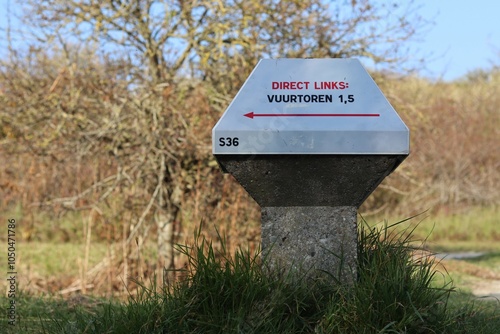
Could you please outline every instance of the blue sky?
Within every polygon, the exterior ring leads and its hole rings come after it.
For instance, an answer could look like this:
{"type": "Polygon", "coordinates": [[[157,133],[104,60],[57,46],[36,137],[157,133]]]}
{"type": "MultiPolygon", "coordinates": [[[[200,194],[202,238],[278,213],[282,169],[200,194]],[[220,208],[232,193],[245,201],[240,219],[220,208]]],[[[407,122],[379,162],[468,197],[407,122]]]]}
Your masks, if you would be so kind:
{"type": "Polygon", "coordinates": [[[455,79],[472,70],[481,68],[487,69],[494,65],[500,65],[500,1],[494,0],[430,0],[421,2],[420,12],[424,17],[432,18],[435,23],[424,36],[423,40],[413,44],[420,51],[416,53],[425,56],[430,54],[426,63],[428,68],[426,71],[422,71],[422,75],[449,80],[455,79]]]}
{"type": "MultiPolygon", "coordinates": [[[[434,22],[433,26],[429,27],[419,40],[411,43],[414,53],[415,59],[424,57],[425,68],[419,73],[423,76],[436,79],[452,80],[458,78],[475,69],[487,69],[494,65],[500,65],[500,1],[494,0],[420,0],[415,3],[420,4],[419,11],[424,17],[434,22]]],[[[10,0],[0,0],[0,28],[5,27],[7,22],[6,13],[6,5],[10,0]]],[[[5,47],[5,43],[0,43],[0,48],[5,47]]],[[[10,6],[14,6],[12,0],[10,6]]],[[[4,36],[0,36],[1,41],[4,36]]]]}

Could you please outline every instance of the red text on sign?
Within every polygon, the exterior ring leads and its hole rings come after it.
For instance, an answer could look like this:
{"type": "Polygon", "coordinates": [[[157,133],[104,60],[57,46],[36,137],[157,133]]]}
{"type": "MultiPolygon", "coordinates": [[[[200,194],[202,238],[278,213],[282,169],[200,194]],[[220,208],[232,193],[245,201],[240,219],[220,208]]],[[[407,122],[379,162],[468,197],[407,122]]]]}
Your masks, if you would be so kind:
{"type": "Polygon", "coordinates": [[[349,88],[349,83],[344,81],[316,81],[312,83],[308,81],[273,81],[272,84],[272,90],[296,90],[309,89],[309,88],[317,90],[341,90],[349,88]]]}
{"type": "Polygon", "coordinates": [[[329,90],[342,89],[346,89],[350,86],[347,82],[341,81],[337,82],[333,81],[323,81],[319,82],[314,82],[314,89],[321,90],[329,90]]]}
{"type": "Polygon", "coordinates": [[[299,89],[308,89],[309,87],[309,83],[311,82],[304,82],[300,81],[296,82],[289,82],[285,81],[287,82],[272,82],[272,89],[288,89],[292,90],[299,89]]]}

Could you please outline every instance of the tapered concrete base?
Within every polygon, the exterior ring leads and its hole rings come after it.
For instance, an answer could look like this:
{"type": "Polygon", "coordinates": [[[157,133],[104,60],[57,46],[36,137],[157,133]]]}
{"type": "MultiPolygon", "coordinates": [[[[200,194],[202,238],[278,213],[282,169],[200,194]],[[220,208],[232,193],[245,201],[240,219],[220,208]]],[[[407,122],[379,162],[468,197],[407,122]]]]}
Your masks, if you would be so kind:
{"type": "Polygon", "coordinates": [[[402,162],[407,155],[258,155],[254,156],[242,155],[217,155],[216,157],[225,172],[231,173],[261,207],[324,206],[354,206],[359,207],[380,183],[388,175],[402,162]]]}
{"type": "Polygon", "coordinates": [[[351,285],[355,282],[357,273],[357,206],[346,206],[332,207],[326,206],[314,207],[262,207],[262,248],[265,261],[264,265],[272,271],[279,270],[296,270],[303,273],[308,277],[316,279],[322,277],[345,284],[351,285]]]}

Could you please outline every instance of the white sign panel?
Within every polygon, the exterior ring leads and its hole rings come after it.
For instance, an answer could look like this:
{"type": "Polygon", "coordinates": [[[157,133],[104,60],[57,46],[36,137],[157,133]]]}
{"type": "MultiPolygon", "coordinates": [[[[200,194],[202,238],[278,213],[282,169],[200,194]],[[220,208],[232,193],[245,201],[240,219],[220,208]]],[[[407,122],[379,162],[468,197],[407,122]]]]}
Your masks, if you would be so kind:
{"type": "Polygon", "coordinates": [[[357,59],[266,59],[260,61],[212,131],[213,154],[409,154],[409,130],[389,103],[373,80],[357,59]]]}

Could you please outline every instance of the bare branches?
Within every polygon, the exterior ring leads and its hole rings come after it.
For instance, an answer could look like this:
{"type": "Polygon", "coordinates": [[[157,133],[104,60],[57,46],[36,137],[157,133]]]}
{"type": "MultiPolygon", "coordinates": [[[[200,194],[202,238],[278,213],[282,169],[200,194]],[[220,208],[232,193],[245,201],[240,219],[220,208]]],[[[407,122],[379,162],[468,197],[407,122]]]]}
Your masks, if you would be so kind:
{"type": "MultiPolygon", "coordinates": [[[[111,50],[116,48],[132,55],[135,64],[148,69],[149,79],[156,84],[171,80],[189,68],[193,76],[206,78],[215,83],[220,81],[215,75],[236,66],[252,66],[259,57],[366,57],[378,62],[391,62],[406,57],[401,52],[399,46],[414,35],[424,20],[417,15],[413,1],[404,6],[370,1],[353,2],[349,5],[331,1],[314,0],[302,1],[253,0],[221,1],[144,0],[127,2],[108,0],[98,1],[46,0],[27,2],[30,18],[35,17],[34,23],[49,35],[62,32],[87,41],[97,41],[102,48],[111,50]]],[[[138,71],[133,75],[146,79],[138,71]]]]}

